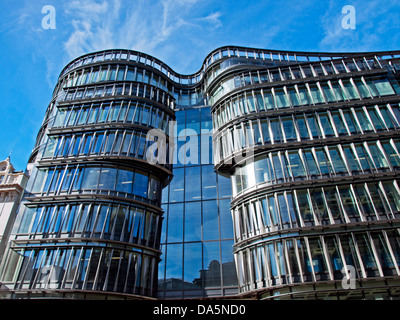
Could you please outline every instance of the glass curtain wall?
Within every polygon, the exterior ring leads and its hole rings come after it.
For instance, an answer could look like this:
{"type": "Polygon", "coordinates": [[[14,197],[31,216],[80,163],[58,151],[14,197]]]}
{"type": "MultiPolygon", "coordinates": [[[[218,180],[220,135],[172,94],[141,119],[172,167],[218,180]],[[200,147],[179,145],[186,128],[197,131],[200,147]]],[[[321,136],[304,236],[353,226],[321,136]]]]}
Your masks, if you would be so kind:
{"type": "Polygon", "coordinates": [[[226,296],[237,294],[237,278],[233,255],[233,226],[230,212],[231,188],[229,179],[217,174],[213,168],[212,155],[212,121],[209,107],[182,109],[176,111],[177,127],[177,160],[174,164],[173,178],[169,186],[163,189],[162,200],[162,207],[165,211],[161,239],[161,249],[162,253],[159,272],[158,298],[196,298],[216,296],[226,296]]]}

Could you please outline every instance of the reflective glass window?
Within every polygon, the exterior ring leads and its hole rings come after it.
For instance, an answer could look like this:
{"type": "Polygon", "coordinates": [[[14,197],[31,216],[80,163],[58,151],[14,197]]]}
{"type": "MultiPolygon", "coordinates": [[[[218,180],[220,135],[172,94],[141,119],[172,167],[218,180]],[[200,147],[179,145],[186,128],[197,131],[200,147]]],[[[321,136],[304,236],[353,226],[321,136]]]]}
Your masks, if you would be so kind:
{"type": "Polygon", "coordinates": [[[229,286],[237,286],[237,279],[235,264],[233,260],[233,256],[231,253],[233,244],[233,240],[224,240],[226,241],[221,241],[221,255],[222,263],[221,265],[222,269],[223,283],[224,287],[229,286]]]}
{"type": "Polygon", "coordinates": [[[330,237],[325,237],[325,242],[329,253],[329,257],[334,274],[334,278],[337,279],[343,279],[343,274],[341,271],[344,266],[344,265],[340,251],[340,248],[335,237],[328,236],[330,237]]]}
{"type": "Polygon", "coordinates": [[[325,137],[330,137],[335,135],[334,131],[332,127],[331,122],[327,113],[322,113],[318,115],[321,123],[322,130],[324,131],[325,135],[325,137]]]}
{"type": "Polygon", "coordinates": [[[282,132],[281,129],[280,124],[278,120],[270,120],[271,131],[273,135],[274,143],[279,143],[283,142],[282,132]]]}
{"type": "Polygon", "coordinates": [[[203,240],[214,240],[219,239],[219,232],[218,209],[218,205],[216,200],[210,200],[208,201],[204,201],[202,202],[203,206],[203,240]]]}
{"type": "Polygon", "coordinates": [[[325,198],[332,217],[336,224],[337,223],[344,223],[346,222],[340,204],[339,198],[335,188],[324,188],[325,198]]]}
{"type": "Polygon", "coordinates": [[[375,233],[371,233],[371,237],[381,266],[383,270],[384,275],[389,276],[387,275],[392,275],[397,274],[394,267],[394,263],[388,248],[387,243],[383,234],[384,233],[378,232],[373,232],[375,233]]]}
{"type": "Polygon", "coordinates": [[[357,234],[356,236],[357,246],[360,253],[364,268],[367,274],[367,276],[378,276],[379,274],[377,271],[377,266],[367,234],[357,234]]]}
{"type": "Polygon", "coordinates": [[[200,200],[201,198],[201,183],[200,166],[195,166],[193,167],[186,167],[185,170],[185,201],[189,201],[200,200]]]}
{"type": "Polygon", "coordinates": [[[385,141],[387,142],[382,142],[382,144],[383,148],[387,155],[391,165],[394,167],[399,167],[400,165],[400,158],[398,154],[390,143],[390,142],[385,141]]]}
{"type": "Polygon", "coordinates": [[[218,197],[221,198],[230,198],[232,194],[231,187],[230,179],[225,177],[221,175],[218,175],[217,180],[218,178],[218,197]]]}
{"type": "Polygon", "coordinates": [[[366,116],[363,109],[357,109],[356,112],[357,117],[363,131],[366,132],[373,131],[373,127],[369,120],[366,116]]]}
{"type": "Polygon", "coordinates": [[[314,104],[318,104],[323,103],[325,102],[323,97],[320,91],[318,86],[316,85],[310,85],[310,89],[311,93],[314,103],[314,104]]]}
{"type": "Polygon", "coordinates": [[[197,241],[201,240],[201,228],[202,224],[201,223],[202,219],[201,208],[201,202],[198,201],[194,202],[185,202],[184,231],[184,241],[197,241]]]}
{"type": "Polygon", "coordinates": [[[357,222],[361,220],[360,215],[359,215],[357,206],[356,201],[351,190],[347,187],[339,187],[339,191],[341,199],[341,202],[346,213],[349,218],[352,222],[357,222]]]}
{"type": "Polygon", "coordinates": [[[270,110],[275,108],[275,104],[274,104],[272,96],[270,91],[264,90],[263,89],[263,93],[265,105],[267,110],[270,110]]]}
{"type": "Polygon", "coordinates": [[[356,159],[356,155],[354,153],[353,149],[349,146],[343,146],[343,149],[349,169],[352,172],[360,172],[362,169],[359,163],[356,159]]]}
{"type": "Polygon", "coordinates": [[[329,159],[326,155],[323,149],[319,148],[318,147],[315,151],[317,158],[318,163],[320,170],[323,175],[328,175],[331,173],[333,173],[333,169],[331,163],[329,159]]]}
{"type": "Polygon", "coordinates": [[[336,147],[330,147],[329,149],[329,153],[331,158],[334,169],[336,173],[347,172],[347,169],[339,151],[340,150],[336,147]]]}
{"type": "Polygon", "coordinates": [[[98,181],[100,174],[101,168],[85,168],[84,171],[81,187],[83,190],[88,189],[97,189],[98,181]]]}
{"type": "Polygon", "coordinates": [[[168,245],[166,251],[166,265],[170,266],[166,270],[165,279],[172,279],[176,280],[175,289],[182,289],[183,281],[182,282],[183,264],[183,244],[174,244],[172,245],[168,245]]]}
{"type": "Polygon", "coordinates": [[[343,113],[347,126],[349,129],[351,133],[357,133],[361,132],[352,112],[349,110],[344,110],[343,113]]]}
{"type": "Polygon", "coordinates": [[[384,123],[380,116],[378,115],[376,110],[371,108],[368,108],[368,114],[372,122],[373,123],[376,130],[385,130],[386,128],[384,123]]]}
{"type": "Polygon", "coordinates": [[[283,117],[285,118],[282,118],[282,122],[284,133],[285,133],[286,141],[293,141],[297,140],[296,132],[294,124],[292,118],[287,117],[283,117]]]}
{"type": "Polygon", "coordinates": [[[168,231],[167,240],[169,243],[174,242],[182,242],[183,240],[183,222],[184,224],[183,207],[184,209],[183,203],[178,203],[180,204],[169,204],[168,217],[168,231]]]}
{"type": "Polygon", "coordinates": [[[233,232],[232,217],[230,211],[230,199],[222,199],[217,203],[219,204],[220,222],[220,235],[221,239],[232,239],[233,237],[233,232]]]}
{"type": "MultiPolygon", "coordinates": [[[[217,194],[216,175],[211,164],[208,166],[202,166],[202,198],[205,199],[211,199],[216,198],[217,194]]],[[[191,183],[190,177],[188,183],[191,183]]],[[[188,173],[187,171],[186,174],[188,173]]]]}
{"type": "Polygon", "coordinates": [[[383,78],[379,78],[377,79],[373,79],[373,84],[374,82],[375,87],[379,93],[379,95],[383,96],[388,95],[395,94],[395,93],[390,83],[387,79],[383,78]]]}
{"type": "Polygon", "coordinates": [[[303,86],[299,86],[298,89],[299,94],[302,105],[310,105],[311,98],[309,94],[307,89],[303,86]]]}
{"type": "Polygon", "coordinates": [[[311,176],[319,175],[320,174],[316,163],[313,155],[311,151],[304,151],[304,157],[307,165],[308,171],[311,176]]]}
{"type": "Polygon", "coordinates": [[[329,218],[328,209],[325,201],[324,194],[321,189],[315,189],[312,191],[312,195],[311,199],[315,213],[317,218],[321,224],[329,224],[329,218]]]}
{"type": "Polygon", "coordinates": [[[261,144],[262,142],[261,134],[260,132],[260,128],[257,120],[253,120],[255,121],[252,121],[252,125],[254,137],[254,140],[255,144],[261,144]]]}
{"type": "Polygon", "coordinates": [[[299,117],[299,115],[296,120],[298,125],[300,137],[301,140],[306,140],[310,139],[308,130],[307,129],[306,121],[305,121],[303,116],[299,117]]]}
{"type": "Polygon", "coordinates": [[[293,178],[304,176],[306,175],[303,164],[298,153],[299,152],[289,152],[288,155],[289,162],[290,164],[288,169],[291,174],[293,178]]]}
{"type": "Polygon", "coordinates": [[[201,243],[185,243],[184,248],[184,259],[183,263],[184,267],[183,277],[186,285],[190,283],[192,288],[202,287],[202,279],[198,271],[203,270],[202,263],[202,255],[198,253],[202,251],[202,247],[201,243]]]}
{"type": "Polygon", "coordinates": [[[317,139],[321,137],[322,137],[322,135],[319,127],[317,124],[316,120],[314,116],[307,116],[307,122],[311,132],[312,137],[317,139]]]}
{"type": "Polygon", "coordinates": [[[143,197],[147,197],[148,185],[148,180],[149,180],[147,175],[145,172],[137,171],[135,172],[133,189],[132,193],[143,197]]]}
{"type": "Polygon", "coordinates": [[[267,156],[258,156],[260,157],[256,157],[254,162],[255,174],[256,183],[264,182],[265,181],[269,181],[273,179],[273,169],[270,160],[271,159],[267,156]]]}
{"type": "Polygon", "coordinates": [[[352,81],[346,80],[341,82],[343,83],[343,85],[347,92],[347,96],[349,100],[358,99],[359,99],[359,95],[357,91],[351,82],[352,81]]]}
{"type": "Polygon", "coordinates": [[[374,167],[369,156],[366,152],[363,145],[361,144],[355,144],[355,148],[357,152],[358,156],[358,160],[359,160],[363,170],[368,172],[369,171],[374,167]]]}
{"type": "Polygon", "coordinates": [[[204,285],[207,289],[207,287],[219,287],[221,284],[221,275],[220,252],[220,241],[212,241],[210,242],[203,242],[203,253],[204,281],[204,285]]]}
{"type": "Polygon", "coordinates": [[[369,196],[366,189],[365,189],[364,185],[354,185],[354,190],[357,196],[358,200],[358,202],[361,206],[363,213],[367,218],[369,220],[374,220],[376,219],[375,215],[375,211],[369,196]]]}
{"type": "Polygon", "coordinates": [[[328,102],[332,102],[336,101],[335,97],[331,89],[328,84],[321,84],[322,89],[324,94],[327,101],[328,102]]]}
{"type": "Polygon", "coordinates": [[[339,112],[332,112],[332,117],[336,130],[339,135],[346,135],[347,133],[347,131],[342,118],[339,112]]]}
{"type": "Polygon", "coordinates": [[[284,91],[282,90],[275,90],[275,92],[276,104],[277,108],[285,108],[290,106],[289,100],[288,100],[286,95],[284,91]]]}
{"type": "Polygon", "coordinates": [[[288,93],[289,95],[293,106],[297,106],[301,105],[301,102],[299,98],[295,89],[296,88],[288,88],[288,93]]]}
{"type": "Polygon", "coordinates": [[[397,265],[400,265],[400,238],[397,230],[388,230],[386,231],[390,246],[393,252],[393,254],[395,258],[395,263],[397,263],[397,265]]]}
{"type": "Polygon", "coordinates": [[[370,150],[372,158],[375,164],[376,168],[385,168],[389,167],[389,166],[384,156],[380,150],[380,148],[375,144],[377,143],[369,143],[368,146],[370,150]]]}
{"type": "Polygon", "coordinates": [[[134,175],[133,171],[123,170],[119,170],[118,172],[118,176],[117,180],[116,191],[131,193],[132,189],[133,181],[133,175],[134,175]]]}
{"type": "Polygon", "coordinates": [[[399,193],[396,188],[394,182],[383,182],[382,184],[386,192],[386,195],[387,197],[393,212],[397,212],[400,211],[400,197],[399,193]]]}
{"type": "Polygon", "coordinates": [[[337,83],[332,83],[332,85],[333,91],[335,95],[337,101],[341,101],[345,100],[345,95],[343,90],[341,86],[337,83]]]}
{"type": "Polygon", "coordinates": [[[277,181],[281,181],[285,178],[280,160],[278,155],[277,154],[273,154],[272,159],[273,164],[274,168],[275,178],[277,181]]]}
{"type": "Polygon", "coordinates": [[[173,173],[174,173],[173,179],[172,180],[170,184],[170,202],[179,202],[183,201],[184,197],[184,168],[176,168],[173,173]]]}
{"type": "Polygon", "coordinates": [[[313,268],[314,272],[316,276],[317,280],[322,280],[329,279],[327,263],[325,259],[324,252],[320,239],[309,239],[309,245],[311,253],[313,268]]]}
{"type": "Polygon", "coordinates": [[[367,88],[364,83],[360,80],[356,80],[354,81],[360,94],[362,98],[370,98],[371,96],[367,88]]]}
{"type": "Polygon", "coordinates": [[[271,142],[271,139],[269,130],[268,121],[266,120],[262,120],[261,122],[261,126],[264,142],[265,143],[267,144],[271,142]]]}

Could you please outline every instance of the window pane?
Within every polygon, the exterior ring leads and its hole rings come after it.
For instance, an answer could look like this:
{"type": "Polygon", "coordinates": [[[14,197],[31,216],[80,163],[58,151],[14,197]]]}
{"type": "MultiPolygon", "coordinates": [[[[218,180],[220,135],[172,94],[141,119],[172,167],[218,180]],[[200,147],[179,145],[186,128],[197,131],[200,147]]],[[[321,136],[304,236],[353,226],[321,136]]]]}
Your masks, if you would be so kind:
{"type": "Polygon", "coordinates": [[[292,173],[292,177],[294,178],[304,176],[306,175],[303,164],[298,153],[299,152],[289,152],[288,156],[290,165],[289,171],[292,173]]]}
{"type": "Polygon", "coordinates": [[[197,166],[193,167],[186,167],[185,170],[185,177],[186,175],[185,182],[185,201],[189,201],[200,200],[201,198],[201,185],[200,166],[197,166]]]}
{"type": "Polygon", "coordinates": [[[184,197],[184,168],[176,168],[178,169],[174,169],[174,175],[172,180],[170,184],[170,202],[179,202],[183,201],[184,197]]]}
{"type": "Polygon", "coordinates": [[[84,190],[87,189],[97,189],[98,179],[99,178],[101,169],[99,168],[85,168],[84,171],[81,188],[84,190]]]}
{"type": "Polygon", "coordinates": [[[334,124],[339,135],[343,135],[347,134],[347,130],[346,129],[343,121],[341,116],[339,112],[333,112],[332,115],[332,119],[333,117],[334,124]]]}
{"type": "Polygon", "coordinates": [[[219,241],[214,241],[212,242],[204,242],[203,245],[204,258],[203,262],[204,272],[204,287],[217,287],[221,285],[221,278],[220,254],[219,241]]]}
{"type": "Polygon", "coordinates": [[[184,232],[186,233],[184,237],[185,241],[201,241],[201,201],[191,202],[185,203],[185,228],[184,232]]]}
{"type": "Polygon", "coordinates": [[[182,242],[183,240],[183,205],[182,203],[180,204],[170,204],[169,206],[168,217],[168,229],[167,239],[168,243],[175,242],[182,242]]]}
{"type": "Polygon", "coordinates": [[[283,128],[285,135],[287,141],[292,141],[297,140],[296,132],[292,118],[283,118],[282,120],[283,128]]]}
{"type": "Polygon", "coordinates": [[[333,166],[336,173],[347,172],[347,170],[345,165],[343,161],[340,153],[337,147],[330,147],[329,151],[333,166]]]}
{"type": "Polygon", "coordinates": [[[216,173],[214,172],[213,167],[212,165],[208,166],[202,166],[202,198],[205,199],[212,199],[217,197],[217,196],[216,173]]]}
{"type": "Polygon", "coordinates": [[[335,135],[332,127],[331,122],[327,114],[325,113],[323,113],[319,115],[320,123],[321,121],[321,126],[324,132],[326,137],[334,136],[335,135]]]}
{"type": "Polygon", "coordinates": [[[138,171],[136,172],[135,173],[134,180],[133,191],[132,193],[146,198],[147,197],[148,185],[148,177],[146,173],[144,172],[138,171]]]}
{"type": "Polygon", "coordinates": [[[203,204],[203,240],[215,240],[219,239],[219,231],[218,210],[217,200],[212,200],[210,201],[204,201],[203,204]]]}
{"type": "Polygon", "coordinates": [[[393,89],[388,80],[383,78],[384,79],[379,79],[373,80],[373,82],[377,90],[381,96],[395,94],[395,93],[393,89]]]}
{"type": "Polygon", "coordinates": [[[314,272],[316,276],[317,280],[324,280],[329,279],[327,264],[325,260],[324,252],[321,243],[320,239],[309,239],[309,245],[311,253],[314,272]]]}
{"type": "Polygon", "coordinates": [[[183,244],[175,244],[173,245],[168,245],[166,252],[166,265],[168,266],[166,269],[166,280],[176,280],[175,287],[177,289],[182,288],[183,280],[182,282],[183,262],[183,244]]]}
{"type": "Polygon", "coordinates": [[[201,276],[202,264],[202,255],[200,254],[202,250],[202,243],[186,243],[184,247],[184,273],[185,289],[198,287],[202,287],[202,280],[201,276]]]}
{"type": "Polygon", "coordinates": [[[117,191],[123,192],[130,193],[132,192],[133,176],[133,171],[123,170],[119,170],[118,173],[117,183],[116,190],[117,191]]]}

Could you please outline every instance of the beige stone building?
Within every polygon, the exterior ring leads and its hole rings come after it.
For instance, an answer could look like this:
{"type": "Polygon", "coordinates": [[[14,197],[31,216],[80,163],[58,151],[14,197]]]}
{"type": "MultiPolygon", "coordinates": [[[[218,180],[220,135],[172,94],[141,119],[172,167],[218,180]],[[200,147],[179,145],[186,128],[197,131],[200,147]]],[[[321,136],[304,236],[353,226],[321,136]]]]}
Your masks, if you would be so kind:
{"type": "Polygon", "coordinates": [[[0,162],[0,265],[2,260],[5,249],[7,247],[8,239],[12,229],[15,220],[18,207],[29,176],[22,171],[16,171],[10,161],[9,156],[7,159],[0,162]]]}

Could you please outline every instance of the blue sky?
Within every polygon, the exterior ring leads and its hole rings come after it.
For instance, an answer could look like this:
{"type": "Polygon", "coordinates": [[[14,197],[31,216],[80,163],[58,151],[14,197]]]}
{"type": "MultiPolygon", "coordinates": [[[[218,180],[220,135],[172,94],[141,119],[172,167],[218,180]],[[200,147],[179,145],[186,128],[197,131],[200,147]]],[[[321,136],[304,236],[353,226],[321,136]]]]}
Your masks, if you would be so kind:
{"type": "Polygon", "coordinates": [[[111,48],[125,48],[145,52],[162,60],[178,72],[188,74],[198,70],[207,54],[215,48],[226,45],[235,45],[271,49],[310,51],[372,51],[400,49],[400,1],[394,1],[292,1],[176,0],[1,0],[0,27],[1,66],[0,79],[2,100],[0,106],[0,160],[6,158],[12,149],[11,160],[17,170],[24,170],[60,72],[68,62],[80,55],[93,51],[111,48]],[[356,10],[356,29],[342,29],[341,24],[343,16],[342,7],[346,5],[353,5],[356,10]],[[56,29],[42,29],[42,20],[46,15],[41,13],[44,5],[53,5],[56,10],[56,29]]]}

